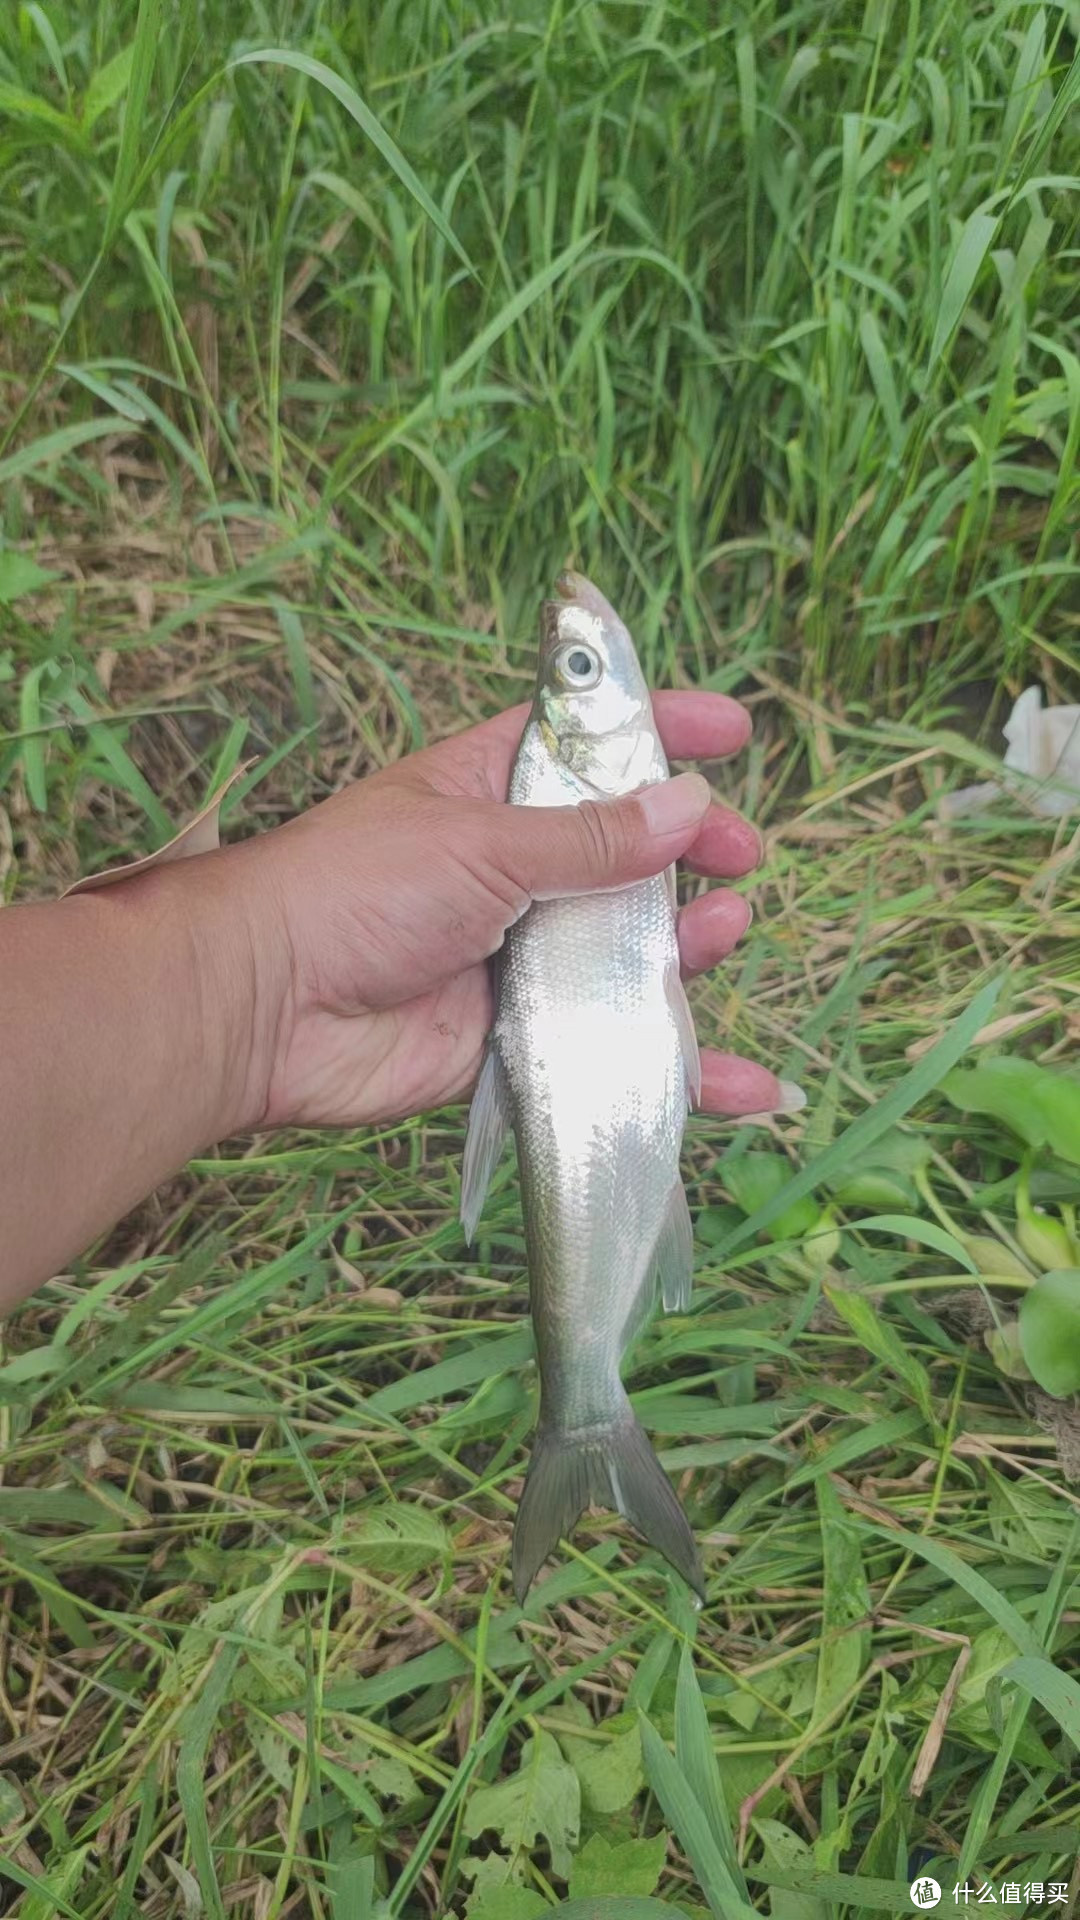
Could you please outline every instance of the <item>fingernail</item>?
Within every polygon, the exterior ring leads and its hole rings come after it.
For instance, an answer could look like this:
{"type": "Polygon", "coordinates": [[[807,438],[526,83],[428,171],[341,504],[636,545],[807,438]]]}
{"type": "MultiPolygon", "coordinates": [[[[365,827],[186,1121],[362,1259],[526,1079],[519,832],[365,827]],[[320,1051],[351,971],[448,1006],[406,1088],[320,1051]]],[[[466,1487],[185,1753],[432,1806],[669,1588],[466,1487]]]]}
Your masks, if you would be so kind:
{"type": "Polygon", "coordinates": [[[656,836],[669,836],[698,823],[703,817],[712,799],[707,781],[698,773],[689,772],[642,789],[638,797],[649,831],[656,836]]]}
{"type": "Polygon", "coordinates": [[[807,1106],[807,1095],[804,1089],[796,1083],[780,1079],[779,1084],[780,1099],[774,1111],[794,1114],[807,1106]]]}

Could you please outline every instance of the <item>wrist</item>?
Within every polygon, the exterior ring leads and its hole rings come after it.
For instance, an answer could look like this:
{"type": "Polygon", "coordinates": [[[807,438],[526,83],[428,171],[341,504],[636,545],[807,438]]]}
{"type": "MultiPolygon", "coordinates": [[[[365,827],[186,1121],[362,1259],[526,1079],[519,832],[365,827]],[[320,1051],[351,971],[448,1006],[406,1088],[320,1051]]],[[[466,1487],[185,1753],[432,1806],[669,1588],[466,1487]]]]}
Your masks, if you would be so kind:
{"type": "Polygon", "coordinates": [[[146,977],[159,983],[163,1017],[172,1028],[177,1055],[178,1093],[186,1105],[192,1152],[261,1124],[266,1111],[268,1086],[287,1000],[284,984],[288,971],[277,963],[283,942],[263,842],[253,841],[215,852],[169,862],[93,898],[108,910],[124,915],[128,923],[118,937],[132,942],[146,977]]]}

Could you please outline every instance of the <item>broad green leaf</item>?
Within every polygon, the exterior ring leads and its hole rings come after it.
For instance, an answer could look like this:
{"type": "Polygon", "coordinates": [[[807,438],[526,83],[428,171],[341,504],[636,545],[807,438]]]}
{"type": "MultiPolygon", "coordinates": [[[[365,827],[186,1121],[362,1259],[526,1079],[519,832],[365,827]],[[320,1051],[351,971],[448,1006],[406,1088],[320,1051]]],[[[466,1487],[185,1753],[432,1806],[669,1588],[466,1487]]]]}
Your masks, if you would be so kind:
{"type": "Polygon", "coordinates": [[[22,123],[34,139],[46,139],[52,144],[60,143],[78,148],[85,154],[85,144],[79,127],[73,119],[46,100],[19,87],[0,80],[0,120],[7,128],[22,123]]]}
{"type": "Polygon", "coordinates": [[[685,1909],[655,1898],[626,1895],[612,1895],[576,1898],[544,1908],[545,1915],[558,1915],[560,1920],[685,1920],[685,1909]]]}
{"type": "Polygon", "coordinates": [[[450,1535],[437,1515],[420,1506],[403,1501],[399,1503],[388,1502],[355,1515],[346,1521],[341,1537],[340,1552],[373,1571],[389,1573],[416,1573],[428,1568],[435,1572],[447,1559],[451,1551],[450,1535]]]}
{"type": "Polygon", "coordinates": [[[1073,1745],[1080,1752],[1080,1685],[1075,1678],[1048,1660],[1027,1656],[1013,1661],[1004,1670],[1002,1678],[1014,1682],[1036,1698],[1057,1721],[1073,1745]]]}
{"type": "Polygon", "coordinates": [[[549,1914],[555,1910],[536,1889],[506,1881],[502,1886],[482,1891],[470,1898],[466,1908],[467,1920],[538,1920],[538,1916],[549,1914]]]}
{"type": "Polygon", "coordinates": [[[281,1730],[277,1723],[258,1711],[249,1711],[245,1716],[245,1730],[258,1757],[260,1766],[267,1777],[285,1791],[291,1791],[295,1785],[296,1759],[295,1744],[281,1730]]]}
{"type": "Polygon", "coordinates": [[[895,1127],[878,1139],[863,1153],[855,1155],[839,1172],[830,1189],[836,1198],[841,1198],[850,1183],[857,1182],[862,1175],[894,1180],[914,1189],[914,1178],[929,1162],[932,1151],[931,1144],[922,1133],[895,1127]]]}
{"type": "Polygon", "coordinates": [[[58,573],[43,568],[30,557],[12,549],[0,550],[0,605],[9,605],[18,599],[59,578],[58,573]]]}
{"type": "Polygon", "coordinates": [[[1080,1250],[1062,1218],[1048,1213],[1032,1205],[1030,1194],[1030,1161],[1034,1155],[1029,1154],[1022,1168],[1016,1191],[1016,1239],[1027,1259],[1041,1272],[1055,1271],[1073,1266],[1080,1257],[1080,1250]]]}
{"type": "Polygon", "coordinates": [[[1033,1378],[1044,1391],[1059,1399],[1080,1390],[1080,1269],[1072,1268],[1043,1274],[1023,1297],[1019,1312],[1020,1345],[1024,1360],[1033,1378]]]}
{"type": "Polygon", "coordinates": [[[1030,1271],[1021,1259],[993,1235],[973,1235],[964,1235],[963,1244],[974,1265],[975,1272],[986,1278],[999,1277],[1017,1279],[1029,1284],[1032,1278],[1030,1271]]]}
{"type": "Polygon", "coordinates": [[[381,245],[389,245],[385,230],[370,202],[357,189],[354,184],[335,172],[315,168],[307,177],[306,186],[309,190],[317,186],[330,193],[342,203],[375,237],[381,245]]]}
{"type": "Polygon", "coordinates": [[[577,1774],[564,1758],[553,1735],[542,1730],[525,1743],[517,1772],[499,1783],[474,1789],[465,1812],[465,1832],[474,1837],[491,1830],[514,1852],[530,1851],[542,1836],[549,1849],[554,1870],[563,1880],[569,1876],[572,1849],[576,1846],[579,1832],[581,1795],[577,1774]]]}
{"type": "Polygon", "coordinates": [[[651,1837],[610,1841],[600,1833],[593,1833],[574,1859],[569,1880],[569,1895],[571,1900],[599,1895],[624,1895],[647,1896],[654,1891],[665,1864],[668,1842],[668,1835],[662,1831],[651,1837]]]}
{"type": "Polygon", "coordinates": [[[644,1782],[639,1726],[632,1715],[622,1715],[616,1730],[605,1727],[604,1731],[611,1734],[602,1743],[565,1733],[560,1734],[560,1744],[567,1758],[573,1766],[580,1782],[584,1807],[597,1814],[613,1813],[631,1804],[644,1782]]]}
{"type": "Polygon", "coordinates": [[[963,1111],[989,1114],[1000,1121],[1032,1147],[1046,1146],[1071,1163],[1080,1166],[1080,1079],[1013,1056],[1005,1056],[966,1070],[955,1071],[942,1081],[942,1091],[951,1102],[963,1111]]]}
{"type": "Polygon", "coordinates": [[[694,1237],[702,1245],[711,1248],[725,1244],[732,1234],[740,1228],[743,1217],[741,1210],[732,1205],[725,1204],[718,1207],[708,1207],[700,1210],[694,1220],[694,1237]]]}
{"type": "Polygon", "coordinates": [[[918,1204],[918,1192],[913,1180],[903,1173],[884,1166],[867,1164],[862,1170],[838,1179],[830,1188],[834,1199],[846,1209],[861,1207],[914,1206],[918,1204]]]}
{"type": "Polygon", "coordinates": [[[245,1664],[238,1674],[234,1690],[237,1696],[247,1701],[259,1703],[294,1697],[304,1690],[305,1672],[301,1663],[287,1647],[268,1643],[253,1644],[247,1649],[245,1664]]]}
{"type": "MultiPolygon", "coordinates": [[[[753,1824],[762,1843],[765,1868],[773,1868],[798,1879],[813,1872],[815,1864],[814,1857],[806,1841],[779,1820],[759,1817],[753,1824]]],[[[808,1891],[773,1884],[769,1891],[769,1910],[772,1920],[827,1920],[829,1909],[820,1896],[808,1891]]]]}
{"type": "Polygon", "coordinates": [[[997,1369],[1008,1378],[1031,1381],[1033,1376],[1023,1356],[1020,1337],[1019,1321],[1013,1317],[1001,1318],[1000,1325],[985,1329],[983,1337],[986,1348],[997,1369]]]}
{"type": "Polygon", "coordinates": [[[382,1753],[367,1749],[362,1742],[357,1742],[350,1748],[350,1758],[355,1766],[358,1761],[364,1766],[364,1780],[378,1795],[404,1801],[408,1800],[417,1792],[417,1783],[405,1761],[397,1755],[382,1753]]]}
{"type": "Polygon", "coordinates": [[[238,56],[228,65],[264,64],[281,66],[305,75],[325,87],[342,105],[456,255],[471,272],[473,264],[443,214],[396,143],[371,108],[347,81],[324,63],[305,54],[285,48],[277,47],[255,50],[238,56]]]}
{"type": "MultiPolygon", "coordinates": [[[[761,1152],[749,1152],[720,1164],[719,1171],[724,1185],[744,1215],[753,1215],[782,1194],[792,1178],[792,1168],[785,1156],[761,1152]]],[[[805,1196],[775,1216],[767,1230],[773,1240],[799,1238],[812,1231],[820,1215],[820,1208],[812,1198],[805,1196]]]]}
{"type": "Polygon", "coordinates": [[[518,1857],[512,1859],[496,1851],[477,1856],[466,1856],[461,1862],[460,1870],[463,1878],[473,1884],[465,1905],[466,1920],[532,1920],[533,1914],[551,1912],[550,1904],[545,1901],[539,1909],[534,1903],[543,1899],[535,1887],[525,1885],[526,1864],[518,1857]]]}
{"type": "Polygon", "coordinates": [[[173,1656],[162,1666],[160,1686],[164,1700],[184,1700],[210,1659],[217,1639],[224,1633],[237,1627],[243,1616],[250,1610],[256,1619],[263,1592],[262,1586],[238,1590],[207,1603],[186,1627],[173,1656]]]}
{"type": "Polygon", "coordinates": [[[376,1829],[382,1825],[382,1814],[378,1802],[369,1790],[367,1777],[362,1777],[325,1756],[320,1762],[320,1769],[327,1784],[336,1788],[346,1803],[365,1824],[376,1829]]]}
{"type": "Polygon", "coordinates": [[[995,1626],[985,1628],[973,1636],[971,1644],[971,1658],[957,1689],[956,1704],[959,1708],[981,1707],[985,1705],[988,1686],[1006,1667],[1015,1656],[1011,1638],[1002,1628],[995,1626]]]}

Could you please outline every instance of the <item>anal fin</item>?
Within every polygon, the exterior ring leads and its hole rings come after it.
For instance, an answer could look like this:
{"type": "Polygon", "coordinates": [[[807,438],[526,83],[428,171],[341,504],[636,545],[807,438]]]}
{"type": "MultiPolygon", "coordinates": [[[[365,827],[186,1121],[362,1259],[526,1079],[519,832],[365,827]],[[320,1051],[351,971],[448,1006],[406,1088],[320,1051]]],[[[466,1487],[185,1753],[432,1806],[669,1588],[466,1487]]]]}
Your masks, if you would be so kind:
{"type": "Polygon", "coordinates": [[[666,997],[676,1024],[686,1076],[688,1107],[699,1103],[701,1090],[701,1070],[700,1053],[691,1010],[676,962],[672,962],[666,970],[664,983],[666,997]]]}
{"type": "Polygon", "coordinates": [[[667,1212],[656,1247],[655,1262],[658,1273],[663,1307],[666,1312],[686,1312],[690,1306],[693,1277],[693,1232],[685,1190],[681,1180],[677,1180],[672,1190],[667,1212]]]}
{"type": "Polygon", "coordinates": [[[493,1041],[489,1040],[471,1104],[462,1163],[460,1214],[467,1244],[472,1244],[491,1179],[504,1147],[512,1123],[505,1074],[493,1041]]]}

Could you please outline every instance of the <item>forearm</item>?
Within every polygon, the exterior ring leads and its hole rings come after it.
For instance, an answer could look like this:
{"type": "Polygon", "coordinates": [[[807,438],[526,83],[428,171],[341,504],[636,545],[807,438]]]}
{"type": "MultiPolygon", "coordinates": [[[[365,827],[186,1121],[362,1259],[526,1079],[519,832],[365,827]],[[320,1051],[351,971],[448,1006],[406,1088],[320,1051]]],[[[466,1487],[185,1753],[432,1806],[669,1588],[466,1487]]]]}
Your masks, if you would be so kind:
{"type": "Polygon", "coordinates": [[[258,1112],[257,966],[247,914],[235,906],[251,867],[242,848],[165,867],[112,888],[49,904],[5,909],[0,915],[0,1312],[9,1309],[202,1148],[251,1122],[258,1112]]]}

